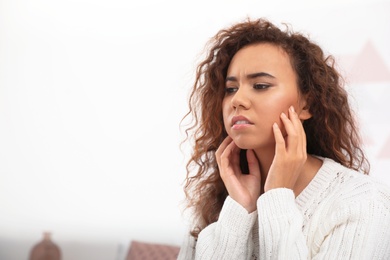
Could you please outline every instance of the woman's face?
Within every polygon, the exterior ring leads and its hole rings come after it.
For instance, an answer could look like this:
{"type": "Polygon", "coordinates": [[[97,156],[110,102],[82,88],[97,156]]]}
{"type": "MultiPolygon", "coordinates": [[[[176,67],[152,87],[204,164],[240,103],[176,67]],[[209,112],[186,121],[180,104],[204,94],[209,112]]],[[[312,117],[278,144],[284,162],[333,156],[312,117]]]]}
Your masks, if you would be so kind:
{"type": "Polygon", "coordinates": [[[275,143],[272,128],[273,123],[276,122],[285,134],[284,127],[281,122],[280,116],[283,111],[288,116],[288,109],[292,104],[299,115],[302,110],[302,108],[305,103],[300,96],[297,84],[297,76],[291,65],[289,57],[285,51],[279,47],[268,43],[262,43],[244,47],[235,54],[228,68],[226,80],[226,91],[222,107],[225,128],[228,134],[240,148],[245,149],[273,148],[275,143]]]}

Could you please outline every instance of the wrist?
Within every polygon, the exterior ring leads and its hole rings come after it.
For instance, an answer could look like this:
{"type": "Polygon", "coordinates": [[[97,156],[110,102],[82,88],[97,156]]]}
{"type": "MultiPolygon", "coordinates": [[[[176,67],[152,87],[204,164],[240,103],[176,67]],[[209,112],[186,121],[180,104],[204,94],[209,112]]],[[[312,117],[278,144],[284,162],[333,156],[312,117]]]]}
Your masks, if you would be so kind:
{"type": "Polygon", "coordinates": [[[257,210],[257,200],[252,202],[240,200],[241,199],[237,199],[233,197],[231,198],[234,200],[244,208],[246,209],[246,210],[249,214],[257,210]]]}

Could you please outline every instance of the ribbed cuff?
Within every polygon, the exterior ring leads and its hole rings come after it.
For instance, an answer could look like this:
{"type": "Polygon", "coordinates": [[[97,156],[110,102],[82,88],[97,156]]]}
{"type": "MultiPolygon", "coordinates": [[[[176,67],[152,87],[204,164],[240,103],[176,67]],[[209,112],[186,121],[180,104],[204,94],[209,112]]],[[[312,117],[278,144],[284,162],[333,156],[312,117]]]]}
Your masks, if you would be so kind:
{"type": "Polygon", "coordinates": [[[236,234],[238,236],[249,234],[256,220],[257,216],[257,211],[251,212],[253,213],[248,213],[247,210],[229,196],[228,196],[225,201],[219,216],[219,222],[223,227],[226,230],[230,233],[236,234]]]}
{"type": "Polygon", "coordinates": [[[259,221],[267,221],[270,219],[275,219],[283,217],[288,215],[295,214],[298,210],[295,204],[295,195],[291,189],[283,188],[273,189],[268,191],[262,195],[260,197],[257,202],[258,213],[259,217],[259,221]]]}

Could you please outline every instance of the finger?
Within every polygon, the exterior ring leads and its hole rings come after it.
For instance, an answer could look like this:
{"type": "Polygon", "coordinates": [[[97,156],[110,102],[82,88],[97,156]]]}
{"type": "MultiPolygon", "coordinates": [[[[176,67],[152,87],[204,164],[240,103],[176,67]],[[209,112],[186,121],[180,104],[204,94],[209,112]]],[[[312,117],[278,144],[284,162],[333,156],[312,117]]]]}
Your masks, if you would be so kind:
{"type": "Polygon", "coordinates": [[[295,111],[295,110],[293,106],[292,105],[289,109],[289,113],[290,119],[295,128],[297,132],[299,143],[300,144],[298,148],[305,152],[306,152],[306,136],[301,120],[300,121],[299,116],[295,111]]]}
{"type": "Polygon", "coordinates": [[[273,130],[275,141],[275,154],[284,154],[286,150],[285,143],[285,141],[282,133],[277,123],[274,123],[273,126],[273,130]]]}
{"type": "Polygon", "coordinates": [[[254,151],[252,149],[248,149],[246,154],[248,163],[249,173],[250,174],[255,176],[259,178],[259,180],[261,176],[260,173],[260,168],[258,160],[255,155],[254,151]]]}
{"type": "Polygon", "coordinates": [[[304,131],[301,120],[300,120],[299,116],[295,111],[294,107],[292,105],[289,109],[289,116],[290,120],[294,126],[294,127],[297,131],[297,133],[299,133],[304,132],[304,131]]]}
{"type": "Polygon", "coordinates": [[[240,163],[240,148],[232,141],[226,148],[222,156],[228,158],[230,167],[233,169],[234,174],[241,174],[240,163]]]}
{"type": "Polygon", "coordinates": [[[220,145],[217,150],[215,154],[216,158],[218,164],[220,164],[220,158],[222,154],[225,150],[228,145],[232,142],[232,138],[229,136],[227,136],[220,145]]]}
{"type": "Polygon", "coordinates": [[[280,117],[283,123],[286,130],[287,138],[287,145],[286,149],[289,150],[296,150],[299,143],[299,138],[297,132],[294,125],[290,119],[288,118],[286,114],[282,113],[280,117]]]}
{"type": "MultiPolygon", "coordinates": [[[[225,145],[226,143],[223,145],[225,146],[223,150],[221,149],[221,153],[219,157],[221,162],[221,165],[224,167],[228,167],[232,161],[231,157],[234,151],[235,144],[234,143],[231,139],[229,144],[228,142],[227,145],[225,145]]],[[[220,147],[222,148],[224,147],[220,147]]]]}

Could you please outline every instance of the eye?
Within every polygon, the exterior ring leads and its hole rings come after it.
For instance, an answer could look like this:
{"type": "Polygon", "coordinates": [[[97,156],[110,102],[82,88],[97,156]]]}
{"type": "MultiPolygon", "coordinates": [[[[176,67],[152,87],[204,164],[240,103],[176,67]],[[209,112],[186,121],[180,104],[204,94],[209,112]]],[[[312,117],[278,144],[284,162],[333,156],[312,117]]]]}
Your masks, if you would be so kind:
{"type": "Polygon", "coordinates": [[[269,84],[257,83],[253,85],[254,90],[255,89],[260,89],[258,90],[265,89],[266,89],[270,87],[270,86],[269,84]]]}
{"type": "Polygon", "coordinates": [[[237,91],[238,88],[236,87],[226,87],[225,90],[226,95],[227,94],[231,94],[237,91]]]}

